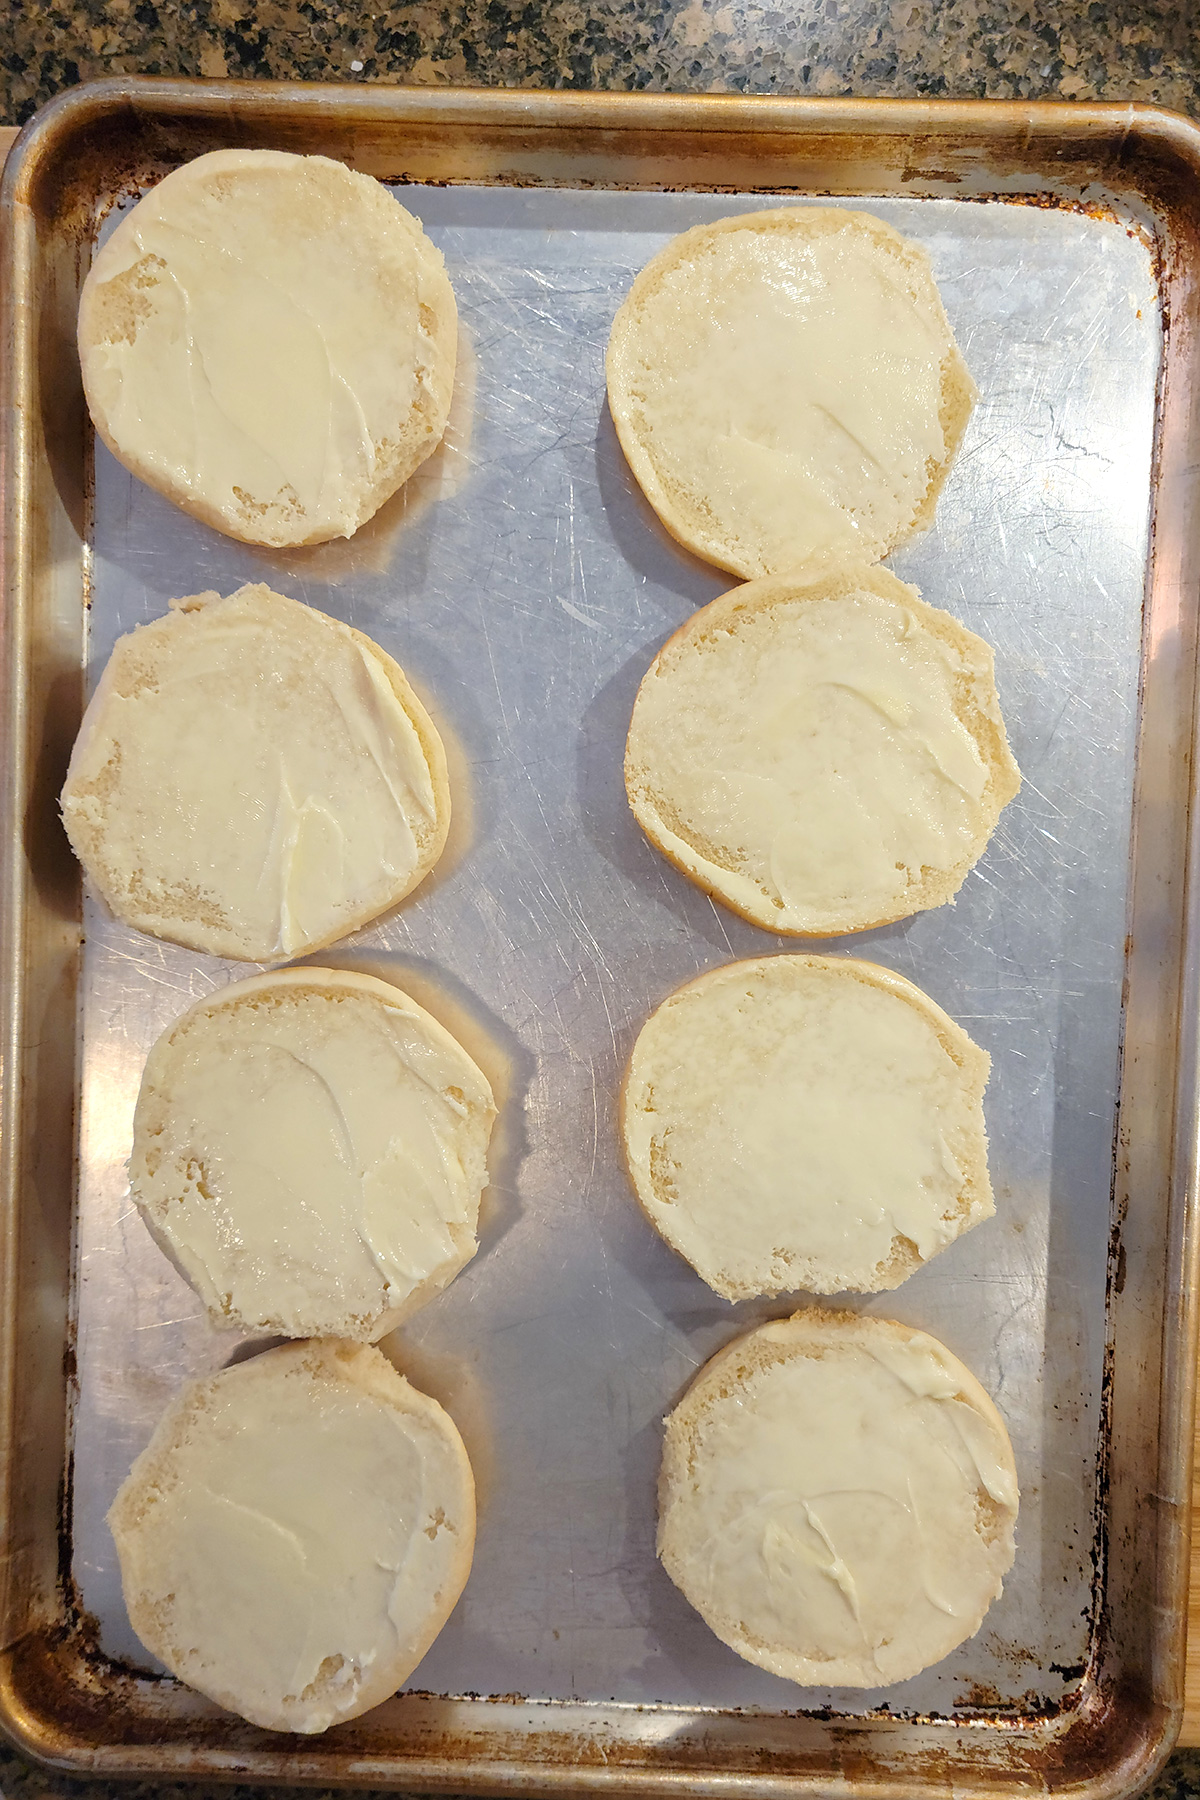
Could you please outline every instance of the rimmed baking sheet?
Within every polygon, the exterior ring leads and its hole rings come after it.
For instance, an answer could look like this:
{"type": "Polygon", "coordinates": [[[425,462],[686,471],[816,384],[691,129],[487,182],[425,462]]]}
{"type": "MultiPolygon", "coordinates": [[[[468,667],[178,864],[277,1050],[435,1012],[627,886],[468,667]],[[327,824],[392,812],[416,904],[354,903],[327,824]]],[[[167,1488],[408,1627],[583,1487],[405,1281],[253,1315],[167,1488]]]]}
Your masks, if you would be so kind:
{"type": "MultiPolygon", "coordinates": [[[[1157,869],[1182,869],[1187,790],[1178,769],[1157,810],[1144,806],[1145,773],[1191,736],[1190,616],[1170,640],[1149,579],[1169,224],[1137,194],[1053,206],[874,190],[849,197],[925,245],[981,398],[931,532],[891,560],[897,572],[994,644],[1002,705],[1025,784],[955,905],[824,948],[872,957],[918,982],[993,1055],[987,1110],[997,1214],[889,1295],[838,1302],[930,1329],[966,1361],[995,1398],[1011,1429],[1023,1489],[1017,1563],[980,1634],[931,1671],[881,1693],[801,1691],[738,1660],[693,1614],[654,1561],[654,1491],[662,1417],[700,1363],[746,1325],[791,1310],[786,1302],[724,1305],[659,1241],[635,1206],[621,1164],[615,1118],[620,1076],[638,1026],[679,981],[735,957],[797,947],[737,920],[695,890],[643,840],[622,797],[621,750],[635,687],[660,642],[696,607],[734,584],[668,540],[635,488],[604,407],[603,354],[611,316],[638,268],[677,230],[794,192],[630,192],[613,188],[407,181],[395,190],[444,251],[462,323],[459,389],[445,448],[351,543],[283,554],[241,547],[181,515],[88,441],[94,483],[78,536],[79,638],[91,685],[118,633],[163,611],[169,597],[261,579],[366,631],[405,666],[450,741],[458,820],[445,865],[395,915],[317,959],[389,974],[458,1029],[506,1093],[481,1253],[445,1294],[384,1344],[401,1368],[450,1407],[480,1478],[480,1529],[473,1575],[455,1613],[401,1699],[301,1753],[223,1719],[161,1680],[126,1623],[104,1510],[172,1393],[248,1347],[214,1330],[131,1209],[124,1165],[141,1062],[158,1032],[196,997],[247,970],[143,938],[86,901],[78,959],[79,1151],[71,1309],[74,1337],[65,1595],[86,1622],[89,1675],[159,1727],[162,1767],[217,1768],[236,1740],[256,1773],[376,1780],[412,1752],[410,1721],[432,1706],[448,1741],[481,1699],[536,1719],[545,1782],[566,1782],[581,1743],[609,1743],[606,1779],[637,1785],[632,1766],[658,1742],[659,1766],[702,1785],[708,1765],[688,1746],[723,1729],[779,1746],[772,1776],[811,1783],[854,1720],[867,1781],[885,1775],[882,1732],[914,1779],[917,1744],[971,1740],[977,1775],[1022,1775],[1015,1742],[1052,1760],[1100,1692],[1113,1635],[1110,1386],[1118,1350],[1109,1270],[1126,1192],[1117,1132],[1139,1000],[1177,979],[1186,947],[1179,900],[1142,975],[1130,942],[1157,869]],[[1141,752],[1138,737],[1151,703],[1164,735],[1141,752]]],[[[1175,1343],[1184,1325],[1162,1298],[1190,1251],[1162,1140],[1145,1153],[1160,1252],[1134,1259],[1147,1341],[1175,1343]]],[[[1160,1645],[1139,1672],[1162,1747],[1173,1681],[1160,1645]]],[[[1186,1062],[1186,1037],[1175,1037],[1168,1076],[1186,1062]]],[[[487,1779],[501,1784],[512,1761],[496,1753],[487,1779]]],[[[1191,1404],[1180,1361],[1174,1399],[1191,1404]]],[[[316,115],[307,148],[326,147],[316,115]]]]}

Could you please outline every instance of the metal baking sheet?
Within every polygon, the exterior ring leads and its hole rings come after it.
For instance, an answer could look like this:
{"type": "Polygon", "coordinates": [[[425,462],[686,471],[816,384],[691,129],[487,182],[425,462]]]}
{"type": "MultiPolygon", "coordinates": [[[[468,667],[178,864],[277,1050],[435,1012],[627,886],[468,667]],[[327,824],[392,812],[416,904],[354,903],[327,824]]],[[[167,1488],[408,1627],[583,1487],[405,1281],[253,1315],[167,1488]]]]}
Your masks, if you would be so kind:
{"type": "MultiPolygon", "coordinates": [[[[1095,1739],[1118,1620],[1113,1524],[1115,1322],[1129,1284],[1130,1057],[1142,1056],[1138,1004],[1156,1021],[1190,945],[1180,898],[1164,909],[1160,886],[1183,873],[1187,800],[1168,754],[1190,740],[1192,624],[1147,604],[1163,415],[1167,224],[1139,194],[1060,193],[1057,205],[875,188],[847,196],[924,245],[981,397],[931,530],[890,564],[995,646],[1000,698],[1025,785],[954,905],[822,948],[872,957],[916,981],[993,1056],[986,1107],[997,1213],[890,1294],[834,1302],[930,1329],[968,1363],[995,1399],[1011,1430],[1023,1492],[1016,1564],[978,1636],[922,1676],[880,1692],[802,1690],[743,1662],[707,1631],[654,1560],[655,1490],[662,1416],[709,1354],[789,1302],[723,1303],[657,1238],[634,1203],[620,1160],[616,1112],[621,1073],[642,1020],[674,986],[729,959],[798,947],[736,919],[696,890],[645,842],[624,802],[620,756],[635,689],[659,644],[695,609],[733,584],[671,542],[637,491],[604,406],[603,353],[613,312],[647,258],[688,225],[796,197],[796,183],[759,191],[631,191],[611,186],[407,180],[395,190],[444,252],[461,313],[459,379],[445,446],[353,541],[287,553],[248,549],[184,517],[87,438],[76,566],[88,691],[117,637],[183,594],[262,580],[367,632],[404,665],[448,740],[457,819],[444,863],[399,911],[312,961],[372,969],[407,987],[465,1039],[504,1096],[479,1254],[447,1292],[383,1344],[400,1368],[445,1403],[463,1432],[479,1482],[480,1536],[465,1596],[401,1697],[314,1747],[241,1728],[165,1679],[129,1629],[104,1511],[180,1384],[257,1347],[209,1326],[197,1299],[153,1244],[130,1201],[125,1163],[141,1064],[158,1033],[196,998],[250,971],[133,933],[85,898],[77,959],[78,1155],[68,1334],[72,1355],[60,1594],[86,1644],[86,1679],[157,1725],[156,1752],[61,1750],[76,1765],[399,1781],[419,1740],[441,1747],[421,1778],[501,1786],[533,1754],[543,1786],[589,1777],[626,1786],[760,1773],[788,1789],[823,1784],[853,1751],[867,1786],[901,1769],[910,1791],[960,1761],[967,1777],[1045,1785],[1085,1718],[1095,1739]],[[1146,743],[1144,691],[1169,710],[1146,743]],[[726,1731],[725,1761],[688,1748],[726,1731]],[[478,1768],[461,1761],[471,1730],[485,1745],[478,1768]],[[1132,945],[1146,919],[1145,972],[1132,945]]],[[[1185,1093],[1175,1117],[1174,1178],[1160,1141],[1142,1151],[1155,1193],[1137,1192],[1148,1244],[1130,1242],[1145,1392],[1188,1414],[1190,1192],[1178,1145],[1192,1118],[1185,1093]]],[[[1176,1621],[1121,1672],[1143,1695],[1142,1767],[1164,1752],[1177,1713],[1179,1590],[1159,1610],[1176,1621]]],[[[1163,1457],[1184,1427],[1175,1419],[1140,1474],[1158,1503],[1156,1595],[1181,1548],[1163,1457]]],[[[1146,1093],[1190,1067],[1189,1022],[1175,1016],[1146,1093]]]]}
{"type": "MultiPolygon", "coordinates": [[[[679,229],[772,199],[404,188],[403,197],[443,251],[462,314],[466,403],[425,493],[349,543],[291,556],[250,551],[187,519],[96,447],[89,680],[99,677],[116,635],[164,612],[170,597],[262,579],[368,633],[408,669],[458,745],[473,819],[448,873],[340,951],[450,989],[509,1065],[505,1136],[481,1253],[448,1292],[387,1343],[402,1369],[416,1358],[449,1391],[482,1471],[479,1544],[467,1594],[411,1683],[432,1691],[683,1705],[872,1710],[880,1694],[803,1695],[720,1645],[654,1562],[654,1487],[662,1417],[698,1365],[742,1328],[788,1309],[778,1301],[728,1306],[658,1239],[634,1204],[619,1151],[615,1100],[634,1035],[652,1007],[699,970],[789,944],[727,914],[667,865],[643,838],[623,798],[620,757],[636,684],[667,633],[732,582],[678,550],[638,497],[604,409],[603,353],[611,316],[639,268],[679,229]]],[[[998,1213],[892,1293],[845,1303],[933,1330],[977,1373],[1010,1423],[1024,1493],[1018,1561],[979,1638],[885,1697],[896,1708],[945,1714],[974,1686],[1010,1705],[1063,1694],[1062,1668],[1086,1663],[1108,1232],[1143,586],[1160,328],[1150,248],[1118,222],[1026,207],[870,199],[874,212],[925,246],[981,397],[934,530],[892,566],[995,645],[998,684],[1025,787],[956,904],[829,947],[871,956],[917,981],[982,1043],[995,1062],[986,1106],[998,1213]]],[[[74,1578],[106,1652],[147,1667],[125,1618],[105,1509],[174,1392],[238,1349],[163,1257],[129,1202],[126,1162],[140,1071],[155,1037],[193,1001],[246,969],[147,939],[88,903],[83,978],[74,1578]]]]}

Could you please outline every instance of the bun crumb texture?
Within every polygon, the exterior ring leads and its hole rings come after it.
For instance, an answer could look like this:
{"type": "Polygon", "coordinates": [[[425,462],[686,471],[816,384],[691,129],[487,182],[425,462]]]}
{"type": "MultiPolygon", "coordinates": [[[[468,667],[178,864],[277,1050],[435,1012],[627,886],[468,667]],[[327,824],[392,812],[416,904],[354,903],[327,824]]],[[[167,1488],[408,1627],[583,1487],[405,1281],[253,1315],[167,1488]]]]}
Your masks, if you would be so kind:
{"type": "Polygon", "coordinates": [[[907,1679],[940,1660],[978,1630],[1013,1561],[1018,1489],[1012,1450],[1002,1418],[975,1377],[934,1337],[893,1321],[810,1309],[740,1337],[705,1366],[667,1422],[659,1491],[659,1554],[668,1574],[718,1637],[748,1661],[804,1686],[878,1688],[907,1679]]]}
{"type": "Polygon", "coordinates": [[[175,1676],[230,1711],[268,1730],[314,1734],[366,1712],[393,1694],[421,1660],[453,1609],[470,1570],[475,1530],[474,1485],[462,1438],[438,1404],[411,1387],[379,1352],[368,1346],[317,1339],[272,1350],[190,1385],[169,1408],[108,1512],[130,1620],[140,1640],[175,1676]]]}
{"type": "Polygon", "coordinates": [[[377,1340],[442,1290],[474,1254],[481,1192],[487,1182],[486,1154],[495,1108],[486,1078],[449,1032],[398,988],[363,974],[306,966],[231,984],[198,1003],[158,1038],[145,1067],[135,1114],[130,1173],[132,1194],[156,1240],[201,1296],[213,1323],[253,1333],[377,1340]]]}
{"type": "Polygon", "coordinates": [[[371,638],[315,610],[257,584],[223,598],[211,593],[173,602],[169,613],[119,638],[81,723],[62,796],[63,821],[73,849],[111,912],[137,929],[216,956],[266,963],[304,954],[340,939],[393,906],[421,881],[441,855],[449,828],[450,802],[444,750],[437,731],[399,666],[371,638]]]}
{"type": "Polygon", "coordinates": [[[77,332],[85,395],[96,432],[125,467],[185,511],[232,538],[273,547],[312,544],[354,534],[437,447],[448,419],[457,347],[457,311],[442,257],[416,220],[376,181],[330,159],[265,150],[217,150],[196,158],[167,176],[124,218],[98,251],[82,290],[77,332]]]}
{"type": "Polygon", "coordinates": [[[607,393],[616,430],[634,475],[668,532],[695,554],[746,579],[818,568],[841,561],[876,562],[931,521],[940,491],[967,426],[975,395],[924,250],[869,213],[831,207],[785,207],[738,215],[690,229],[673,240],[641,271],[613,321],[607,356],[607,393]]]}
{"type": "Polygon", "coordinates": [[[742,916],[772,932],[821,937],[875,928],[951,900],[987,845],[1002,810],[1021,785],[1000,712],[991,647],[948,614],[923,603],[917,590],[882,568],[850,566],[815,577],[775,577],[747,583],[698,610],[660,650],[638,689],[625,750],[625,784],[631,808],[650,840],[693,881],[742,916]]]}
{"type": "Polygon", "coordinates": [[[888,1290],[993,1211],[982,1103],[990,1062],[985,1052],[914,984],[880,966],[858,959],[784,955],[739,962],[703,974],[668,997],[644,1025],[633,1051],[623,1094],[622,1122],[627,1163],[639,1202],[653,1225],[717,1293],[732,1301],[801,1290],[823,1294],[888,1290]]]}

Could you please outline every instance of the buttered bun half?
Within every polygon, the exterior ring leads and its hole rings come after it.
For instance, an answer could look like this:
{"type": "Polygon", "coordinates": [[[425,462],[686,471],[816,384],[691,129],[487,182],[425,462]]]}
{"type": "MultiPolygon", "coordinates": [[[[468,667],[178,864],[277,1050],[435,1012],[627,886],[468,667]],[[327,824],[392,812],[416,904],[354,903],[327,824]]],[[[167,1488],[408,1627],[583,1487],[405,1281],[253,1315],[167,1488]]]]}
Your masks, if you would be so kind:
{"type": "Polygon", "coordinates": [[[495,1111],[490,1085],[466,1052],[440,1024],[398,988],[364,974],[306,966],[234,983],[195,1005],[157,1040],[146,1063],[135,1113],[130,1173],[133,1196],[154,1236],[202,1298],[214,1323],[263,1334],[377,1340],[442,1290],[474,1254],[481,1192],[487,1182],[486,1154],[495,1111]]]}
{"type": "Polygon", "coordinates": [[[924,603],[915,589],[880,567],[849,567],[816,578],[774,577],[747,583],[697,611],[660,650],[638,689],[627,741],[624,776],[630,804],[646,835],[691,879],[748,920],[774,932],[821,937],[864,930],[952,900],[1021,783],[1000,713],[991,647],[949,615],[924,603]]]}
{"type": "Polygon", "coordinates": [[[623,450],[647,499],[671,535],[697,555],[742,577],[752,578],[845,560],[875,562],[932,521],[938,495],[967,425],[977,392],[955,342],[925,251],[868,213],[835,208],[784,207],[699,225],[672,240],[639,274],[614,319],[607,355],[608,402],[623,450]]]}
{"type": "Polygon", "coordinates": [[[646,1022],[635,1044],[623,1092],[622,1124],[627,1163],[638,1200],[653,1225],[717,1293],[730,1300],[789,1292],[873,1292],[892,1288],[968,1229],[994,1213],[982,1103],[990,1066],[988,1055],[918,987],[888,969],[858,959],[783,955],[730,964],[700,976],[671,995],[646,1022]]]}
{"type": "Polygon", "coordinates": [[[313,1734],[360,1715],[392,1695],[425,1655],[456,1603],[471,1568],[475,1529],[475,1491],[468,1457],[453,1422],[437,1403],[412,1387],[375,1348],[327,1339],[279,1347],[192,1384],[171,1404],[108,1511],[130,1622],[144,1646],[178,1678],[219,1705],[268,1730],[313,1734]]]}
{"type": "Polygon", "coordinates": [[[977,1632],[1013,1561],[1019,1490],[1012,1450],[1002,1418],[976,1378],[936,1338],[889,1320],[810,1309],[741,1337],[707,1363],[667,1421],[659,1490],[658,1551],[667,1573],[717,1636],[746,1660],[803,1686],[877,1688],[915,1676],[977,1632]]]}
{"type": "Polygon", "coordinates": [[[87,404],[100,438],[128,469],[198,519],[241,541],[279,547],[351,536],[395,492],[440,442],[449,412],[457,345],[457,309],[441,255],[419,224],[378,182],[327,158],[264,150],[221,150],[202,155],[170,174],[142,199],[100,248],[81,292],[78,341],[87,404]]]}
{"type": "Polygon", "coordinates": [[[434,725],[396,662],[364,634],[262,585],[173,601],[169,613],[119,638],[81,723],[62,796],[63,820],[73,848],[102,898],[118,918],[142,931],[213,955],[255,962],[281,961],[328,945],[377,917],[407,895],[438,861],[449,829],[450,799],[444,750],[434,725]]]}

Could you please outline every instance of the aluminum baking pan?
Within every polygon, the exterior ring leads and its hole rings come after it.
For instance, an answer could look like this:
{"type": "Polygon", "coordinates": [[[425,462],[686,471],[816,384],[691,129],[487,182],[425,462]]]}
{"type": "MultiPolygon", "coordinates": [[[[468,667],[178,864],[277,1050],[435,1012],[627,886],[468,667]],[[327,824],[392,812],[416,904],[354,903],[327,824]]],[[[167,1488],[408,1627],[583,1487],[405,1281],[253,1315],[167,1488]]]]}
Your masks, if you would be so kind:
{"type": "Polygon", "coordinates": [[[3,186],[4,567],[3,1262],[0,1718],[12,1740],[47,1763],[91,1772],[452,1789],[774,1795],[1134,1791],[1167,1752],[1181,1717],[1194,1364],[1197,935],[1191,861],[1196,682],[1200,133],[1153,109],[410,90],[142,80],[104,82],[63,95],[24,129],[3,186]],[[1010,1422],[1024,1491],[1015,1569],[979,1635],[937,1668],[880,1695],[802,1691],[738,1661],[683,1604],[652,1555],[659,1420],[702,1360],[747,1324],[787,1306],[720,1303],[648,1230],[621,1174],[614,1109],[621,1068],[642,1018],[679,980],[730,958],[787,946],[715,908],[643,842],[620,793],[621,744],[636,683],[660,643],[692,609],[731,584],[669,542],[631,483],[603,404],[602,356],[609,321],[635,270],[675,230],[780,195],[863,203],[926,244],[982,398],[930,533],[893,560],[897,571],[988,638],[1025,786],[955,906],[833,946],[872,956],[916,979],[993,1054],[988,1113],[998,1214],[890,1295],[853,1303],[934,1330],[981,1376],[1010,1422]],[[123,1167],[141,1058],[166,1021],[237,970],[127,932],[84,898],[54,804],[84,698],[115,636],[182,593],[262,579],[368,630],[407,667],[451,743],[459,824],[445,863],[409,903],[336,953],[402,980],[464,1035],[507,1096],[482,1247],[470,1269],[385,1347],[460,1423],[480,1479],[480,1543],[464,1600],[406,1690],[365,1718],[313,1740],[261,1734],[164,1678],[128,1631],[102,1513],[171,1392],[247,1347],[216,1334],[130,1210],[123,1167]],[[232,545],[128,478],[87,429],[72,338],[78,286],[115,206],[191,155],[225,144],[328,153],[395,184],[445,252],[464,327],[456,408],[445,450],[351,543],[279,554],[232,545]]]}

